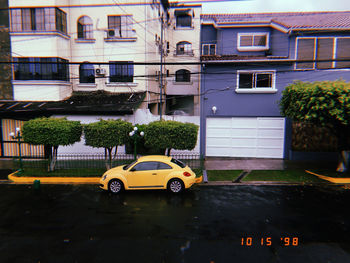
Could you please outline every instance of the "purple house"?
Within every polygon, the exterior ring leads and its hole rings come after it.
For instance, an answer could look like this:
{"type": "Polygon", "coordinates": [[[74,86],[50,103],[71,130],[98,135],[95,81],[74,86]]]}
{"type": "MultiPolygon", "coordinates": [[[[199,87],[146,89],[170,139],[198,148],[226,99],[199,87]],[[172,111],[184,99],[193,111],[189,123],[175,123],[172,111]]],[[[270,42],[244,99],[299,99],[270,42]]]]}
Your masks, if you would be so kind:
{"type": "Polygon", "coordinates": [[[265,158],[289,158],[291,135],[291,123],[280,115],[278,102],[284,88],[295,80],[306,81],[336,80],[343,79],[350,82],[350,11],[344,12],[277,13],[247,14],[213,14],[201,16],[201,59],[202,63],[201,90],[201,153],[205,156],[265,158]]]}

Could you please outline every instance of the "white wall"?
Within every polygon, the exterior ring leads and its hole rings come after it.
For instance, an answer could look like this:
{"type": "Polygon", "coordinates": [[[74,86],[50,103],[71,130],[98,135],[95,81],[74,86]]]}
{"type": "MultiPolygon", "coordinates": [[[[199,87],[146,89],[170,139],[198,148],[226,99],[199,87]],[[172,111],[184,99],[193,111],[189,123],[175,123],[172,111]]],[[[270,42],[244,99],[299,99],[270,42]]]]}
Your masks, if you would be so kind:
{"type": "Polygon", "coordinates": [[[67,82],[62,81],[62,82],[58,81],[52,82],[45,81],[41,81],[35,80],[37,81],[15,81],[13,86],[14,94],[14,100],[19,101],[59,101],[64,99],[70,96],[72,91],[71,84],[67,82]]]}
{"type": "MultiPolygon", "coordinates": [[[[83,124],[86,124],[99,121],[99,119],[122,119],[130,122],[133,124],[146,124],[155,121],[159,120],[159,116],[151,114],[148,110],[137,109],[134,115],[116,116],[102,116],[70,115],[56,115],[52,117],[66,117],[70,120],[79,121],[83,124]]],[[[71,146],[61,146],[57,149],[59,154],[92,154],[99,153],[104,154],[104,148],[93,148],[89,146],[84,145],[84,138],[82,137],[81,141],[71,146]]],[[[186,122],[193,123],[199,126],[200,124],[200,116],[170,116],[164,115],[163,118],[165,120],[173,120],[181,122],[186,122]]],[[[200,143],[199,132],[198,133],[197,144],[195,148],[191,151],[172,150],[172,153],[199,153],[199,147],[200,143]]],[[[118,153],[125,153],[125,149],[123,145],[118,148],[118,153]]]]}

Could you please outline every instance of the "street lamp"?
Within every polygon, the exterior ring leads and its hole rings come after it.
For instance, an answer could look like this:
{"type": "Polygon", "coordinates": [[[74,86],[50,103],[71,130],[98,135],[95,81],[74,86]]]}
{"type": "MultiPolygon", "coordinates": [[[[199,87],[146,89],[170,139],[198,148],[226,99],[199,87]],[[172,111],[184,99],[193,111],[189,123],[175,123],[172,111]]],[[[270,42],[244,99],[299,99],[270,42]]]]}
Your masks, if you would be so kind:
{"type": "Polygon", "coordinates": [[[23,166],[21,152],[21,146],[22,140],[21,142],[22,137],[21,135],[20,128],[18,127],[16,127],[15,132],[12,132],[9,134],[12,139],[17,140],[18,148],[19,159],[19,163],[20,167],[19,172],[20,174],[23,170],[23,166]]]}
{"type": "Polygon", "coordinates": [[[129,134],[130,137],[133,138],[134,142],[134,160],[138,159],[137,158],[137,142],[140,138],[144,136],[144,132],[142,131],[138,133],[138,128],[135,126],[131,132],[129,134]]]}

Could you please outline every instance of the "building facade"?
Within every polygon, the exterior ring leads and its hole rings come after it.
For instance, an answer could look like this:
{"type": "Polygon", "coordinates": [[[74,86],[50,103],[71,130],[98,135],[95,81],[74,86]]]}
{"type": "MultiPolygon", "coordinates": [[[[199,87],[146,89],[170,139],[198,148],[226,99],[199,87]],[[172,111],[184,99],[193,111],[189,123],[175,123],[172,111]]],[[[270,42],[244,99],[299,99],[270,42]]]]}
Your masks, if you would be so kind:
{"type": "MultiPolygon", "coordinates": [[[[151,94],[158,91],[158,84],[154,79],[146,77],[154,73],[152,66],[134,64],[133,62],[158,61],[159,56],[154,38],[156,34],[160,35],[160,17],[166,14],[166,7],[160,1],[143,1],[138,5],[131,5],[126,1],[104,1],[103,5],[91,0],[82,2],[78,0],[54,1],[17,1],[10,1],[11,35],[11,42],[14,62],[13,77],[14,99],[18,101],[59,101],[68,98],[75,92],[86,92],[102,90],[113,93],[131,93],[146,92],[147,100],[153,100],[151,94]]],[[[143,103],[142,107],[147,107],[147,103],[143,103]]]]}
{"type": "Polygon", "coordinates": [[[289,121],[280,115],[278,102],[285,87],[297,80],[304,81],[315,81],[343,79],[349,81],[350,51],[350,12],[312,12],[310,13],[276,13],[256,14],[202,15],[201,41],[202,45],[202,52],[201,105],[201,153],[206,156],[247,157],[260,158],[288,158],[290,149],[291,129],[289,121]]]}
{"type": "MultiPolygon", "coordinates": [[[[201,5],[186,6],[175,4],[170,5],[167,0],[145,0],[136,2],[107,0],[102,3],[95,0],[57,0],[41,1],[9,0],[10,40],[12,51],[12,86],[11,99],[0,102],[0,116],[2,124],[1,155],[5,157],[16,155],[16,148],[8,134],[14,126],[21,126],[23,121],[40,116],[88,116],[93,121],[102,116],[120,116],[133,114],[136,109],[150,110],[152,114],[189,115],[199,115],[199,74],[199,65],[192,65],[184,67],[180,65],[166,65],[167,61],[171,63],[200,61],[200,19],[201,5]]],[[[25,150],[29,155],[33,151],[25,150]]]]}
{"type": "Polygon", "coordinates": [[[170,20],[167,24],[166,41],[166,53],[165,62],[176,63],[178,65],[166,65],[164,72],[166,83],[166,112],[169,114],[175,114],[183,112],[188,115],[192,115],[199,116],[200,112],[199,100],[200,88],[200,26],[201,5],[184,5],[174,4],[170,6],[169,13],[170,20]],[[194,63],[192,64],[184,64],[186,63],[194,63]]]}

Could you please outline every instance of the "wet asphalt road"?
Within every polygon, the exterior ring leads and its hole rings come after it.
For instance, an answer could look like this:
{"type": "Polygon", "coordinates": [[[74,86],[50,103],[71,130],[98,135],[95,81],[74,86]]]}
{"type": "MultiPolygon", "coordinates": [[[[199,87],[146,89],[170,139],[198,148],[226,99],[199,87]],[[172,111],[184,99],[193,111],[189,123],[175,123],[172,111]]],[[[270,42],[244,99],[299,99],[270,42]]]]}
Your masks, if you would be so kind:
{"type": "Polygon", "coordinates": [[[111,195],[92,185],[41,185],[41,191],[35,191],[31,186],[21,185],[0,185],[0,262],[144,262],[318,262],[350,262],[350,190],[334,186],[201,186],[176,196],[161,191],[142,191],[126,192],[118,196],[111,195]],[[243,247],[241,238],[245,238],[243,247]]]}

